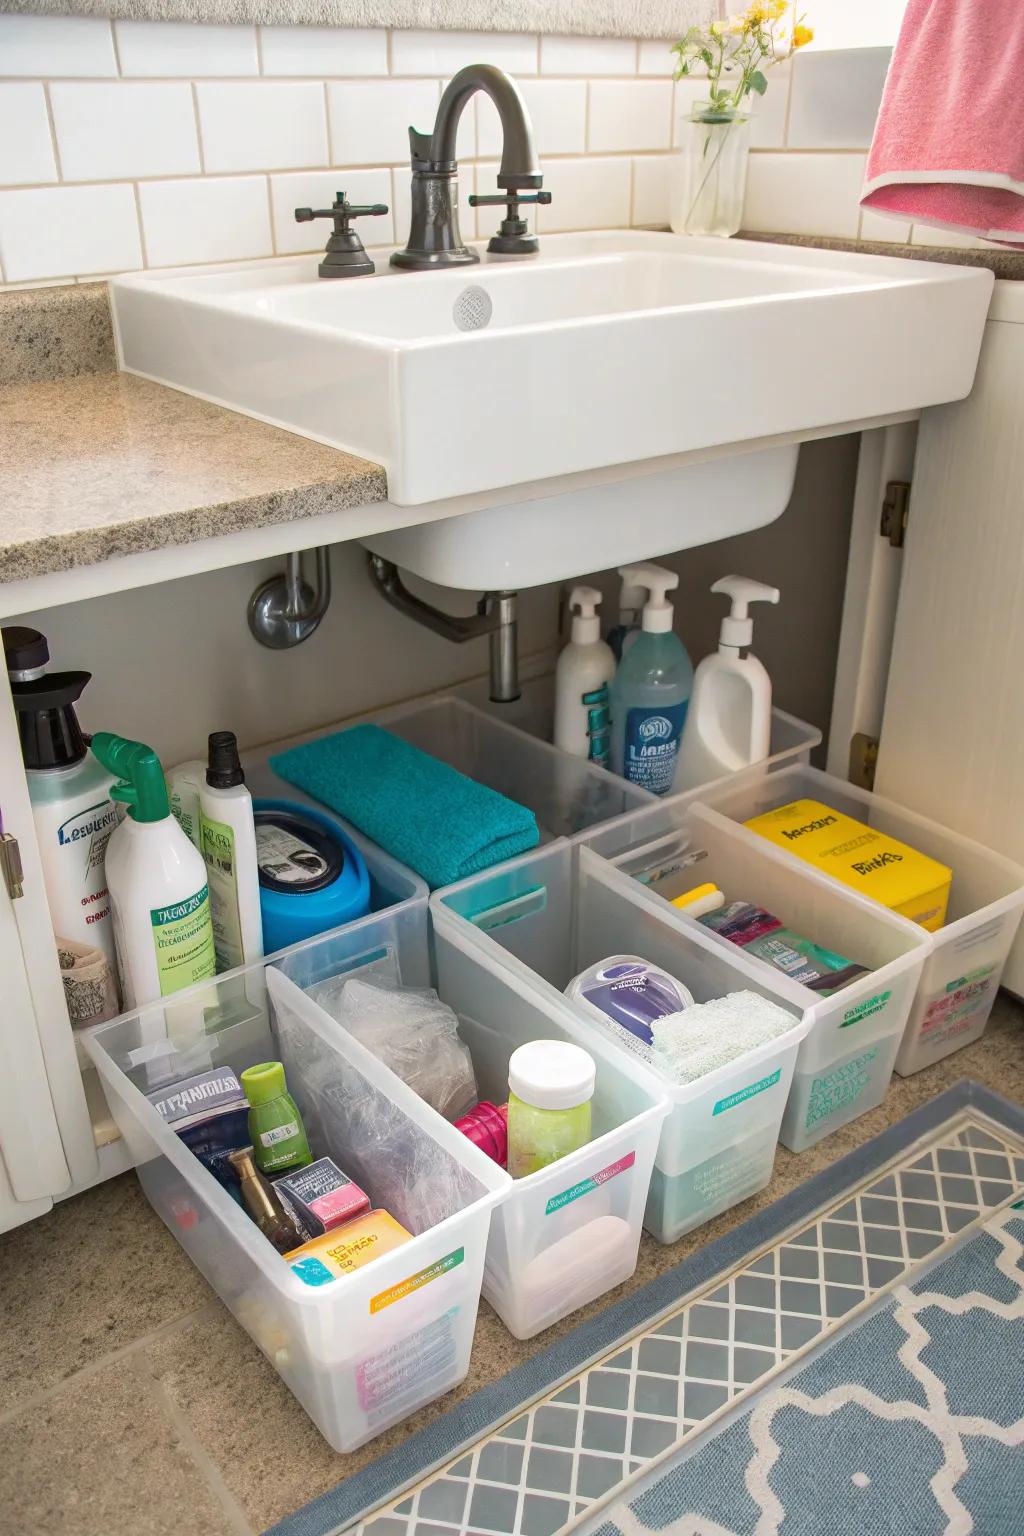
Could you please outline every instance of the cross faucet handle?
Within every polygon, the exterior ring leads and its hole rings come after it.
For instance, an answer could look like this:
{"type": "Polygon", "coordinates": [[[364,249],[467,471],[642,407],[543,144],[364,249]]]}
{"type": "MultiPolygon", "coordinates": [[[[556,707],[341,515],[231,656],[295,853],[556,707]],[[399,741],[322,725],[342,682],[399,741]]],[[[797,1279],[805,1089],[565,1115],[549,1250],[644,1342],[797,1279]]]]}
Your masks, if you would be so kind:
{"type": "Polygon", "coordinates": [[[293,213],[297,222],[308,222],[318,218],[331,218],[335,220],[335,233],[348,233],[350,220],[365,216],[382,216],[389,213],[389,206],[384,204],[362,205],[354,205],[348,202],[344,191],[336,193],[336,200],[332,208],[316,210],[310,207],[296,208],[293,213]]]}
{"type": "Polygon", "coordinates": [[[365,251],[360,237],[351,227],[351,221],[362,216],[381,216],[389,213],[389,205],[379,204],[360,206],[349,203],[344,192],[338,192],[331,208],[318,210],[308,207],[296,208],[293,213],[297,222],[309,222],[319,218],[332,218],[334,223],[333,232],[327,243],[325,256],[318,269],[321,278],[340,278],[373,274],[374,264],[365,251]]]}
{"type": "Polygon", "coordinates": [[[481,206],[505,205],[506,213],[497,233],[488,243],[488,251],[497,254],[525,254],[538,251],[538,239],[529,236],[526,222],[519,214],[520,205],[525,204],[549,205],[553,199],[550,191],[538,191],[532,195],[525,195],[517,189],[509,189],[503,192],[481,195],[471,194],[468,199],[470,206],[476,207],[481,206]]]}

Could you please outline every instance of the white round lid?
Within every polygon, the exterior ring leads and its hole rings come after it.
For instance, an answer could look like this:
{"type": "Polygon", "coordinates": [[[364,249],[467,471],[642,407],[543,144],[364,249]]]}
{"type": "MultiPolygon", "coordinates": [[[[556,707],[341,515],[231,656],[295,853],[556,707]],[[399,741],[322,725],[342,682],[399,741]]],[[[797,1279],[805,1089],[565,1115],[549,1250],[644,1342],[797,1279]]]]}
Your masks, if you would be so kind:
{"type": "Polygon", "coordinates": [[[573,1108],[588,1101],[593,1095],[596,1077],[595,1063],[586,1051],[570,1042],[543,1039],[529,1042],[518,1048],[509,1060],[509,1089],[515,1096],[533,1107],[552,1110],[563,1110],[573,1108]]]}

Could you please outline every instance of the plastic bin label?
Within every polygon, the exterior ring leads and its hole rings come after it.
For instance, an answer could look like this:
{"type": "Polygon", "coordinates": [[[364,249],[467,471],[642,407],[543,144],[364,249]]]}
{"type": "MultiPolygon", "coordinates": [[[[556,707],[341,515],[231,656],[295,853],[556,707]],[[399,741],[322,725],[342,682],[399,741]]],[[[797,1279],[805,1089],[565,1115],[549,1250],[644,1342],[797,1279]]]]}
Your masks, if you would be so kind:
{"type": "Polygon", "coordinates": [[[608,1182],[619,1174],[633,1167],[635,1163],[635,1152],[631,1152],[596,1174],[581,1181],[553,1197],[547,1202],[545,1214],[550,1215],[608,1182]]]}
{"type": "Polygon", "coordinates": [[[996,965],[991,964],[947,983],[943,993],[928,1004],[919,1029],[919,1039],[931,1048],[985,1023],[994,999],[996,965]]]}
{"type": "Polygon", "coordinates": [[[809,1128],[856,1101],[871,1083],[870,1063],[878,1056],[879,1049],[877,1045],[833,1071],[815,1079],[812,1083],[804,1128],[809,1128]]]}
{"type": "Polygon", "coordinates": [[[880,1012],[892,997],[891,989],[874,996],[858,1004],[844,1013],[839,1025],[839,1029],[844,1029],[863,1021],[863,1020],[880,1012]]]}
{"type": "Polygon", "coordinates": [[[465,1253],[464,1248],[459,1248],[435,1263],[371,1298],[368,1311],[373,1315],[401,1300],[464,1263],[465,1253]]]}
{"type": "Polygon", "coordinates": [[[361,1362],[356,1370],[358,1400],[372,1425],[384,1419],[392,1423],[404,1404],[422,1397],[450,1379],[457,1366],[454,1322],[460,1308],[455,1307],[387,1348],[361,1362]]]}
{"type": "Polygon", "coordinates": [[[718,1101],[714,1106],[712,1114],[716,1116],[748,1100],[773,1086],[781,1080],[781,1067],[773,1073],[718,1101]]]}

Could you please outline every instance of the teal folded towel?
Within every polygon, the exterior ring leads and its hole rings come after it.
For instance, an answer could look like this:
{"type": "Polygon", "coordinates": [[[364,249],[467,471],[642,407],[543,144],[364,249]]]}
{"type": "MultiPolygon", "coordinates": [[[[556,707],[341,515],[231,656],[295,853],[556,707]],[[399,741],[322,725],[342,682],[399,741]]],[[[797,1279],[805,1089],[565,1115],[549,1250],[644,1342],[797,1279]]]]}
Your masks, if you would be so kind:
{"type": "Polygon", "coordinates": [[[444,887],[535,847],[540,842],[535,814],[377,726],[361,725],[294,748],[269,760],[274,771],[287,781],[333,809],[389,853],[416,871],[432,888],[444,887]]]}

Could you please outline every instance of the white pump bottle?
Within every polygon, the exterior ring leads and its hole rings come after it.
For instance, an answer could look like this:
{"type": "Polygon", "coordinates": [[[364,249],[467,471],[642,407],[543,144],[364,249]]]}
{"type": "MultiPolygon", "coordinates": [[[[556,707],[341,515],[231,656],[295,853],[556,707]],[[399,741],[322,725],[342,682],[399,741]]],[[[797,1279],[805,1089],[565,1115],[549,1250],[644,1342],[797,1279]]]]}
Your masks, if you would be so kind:
{"type": "Polygon", "coordinates": [[[748,605],[755,601],[779,603],[780,590],[740,576],[725,576],[713,584],[711,592],[728,594],[732,603],[730,615],[722,621],[718,651],[704,658],[697,669],[680,751],[674,790],[692,789],[762,760],[769,754],[772,691],[770,678],[763,664],[749,651],[753,636],[753,622],[748,613],[748,605]]]}
{"type": "Polygon", "coordinates": [[[610,720],[608,687],[617,666],[612,650],[600,637],[600,626],[597,610],[602,594],[590,586],[577,586],[571,591],[570,608],[573,613],[570,643],[561,651],[556,668],[554,745],[571,755],[589,759],[603,766],[608,766],[610,747],[610,720]]]}

